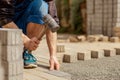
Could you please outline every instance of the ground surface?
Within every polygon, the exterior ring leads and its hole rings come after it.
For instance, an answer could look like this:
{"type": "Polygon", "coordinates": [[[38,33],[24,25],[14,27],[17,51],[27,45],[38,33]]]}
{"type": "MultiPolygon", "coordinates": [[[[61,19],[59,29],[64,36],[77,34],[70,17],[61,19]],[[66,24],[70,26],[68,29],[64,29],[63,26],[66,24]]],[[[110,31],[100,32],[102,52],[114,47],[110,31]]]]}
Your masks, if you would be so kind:
{"type": "Polygon", "coordinates": [[[66,63],[62,64],[61,70],[66,72],[72,74],[72,80],[120,80],[120,56],[116,56],[114,57],[110,57],[99,59],[95,59],[87,61],[80,61],[73,63],[66,63]]]}
{"type": "MultiPolygon", "coordinates": [[[[98,59],[94,59],[85,61],[78,61],[74,63],[62,63],[61,66],[61,71],[63,71],[71,74],[72,76],[72,80],[120,80],[120,55],[115,55],[117,56],[110,57],[106,57],[98,59]]],[[[36,57],[40,56],[40,57],[49,59],[49,57],[47,57],[49,52],[47,48],[46,42],[44,38],[40,45],[38,49],[34,52],[36,57]]],[[[79,47],[78,49],[79,46],[78,43],[61,43],[67,46],[66,49],[67,50],[74,53],[76,48],[78,51],[79,47]]],[[[81,44],[80,42],[79,44],[81,44]]],[[[84,44],[83,42],[82,44],[84,44]]]]}

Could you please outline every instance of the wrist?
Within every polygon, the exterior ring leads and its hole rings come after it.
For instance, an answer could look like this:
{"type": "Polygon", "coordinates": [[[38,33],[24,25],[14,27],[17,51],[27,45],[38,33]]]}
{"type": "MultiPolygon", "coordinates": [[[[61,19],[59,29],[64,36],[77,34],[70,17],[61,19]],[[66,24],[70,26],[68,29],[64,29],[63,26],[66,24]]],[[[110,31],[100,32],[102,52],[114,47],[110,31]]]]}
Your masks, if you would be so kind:
{"type": "Polygon", "coordinates": [[[56,55],[52,55],[51,54],[50,59],[56,58],[56,55]]]}
{"type": "Polygon", "coordinates": [[[25,44],[31,40],[26,36],[23,34],[22,33],[23,43],[24,44],[25,44]]]}
{"type": "Polygon", "coordinates": [[[27,49],[28,49],[29,45],[29,43],[30,39],[24,35],[22,33],[23,42],[24,48],[27,49]]]}

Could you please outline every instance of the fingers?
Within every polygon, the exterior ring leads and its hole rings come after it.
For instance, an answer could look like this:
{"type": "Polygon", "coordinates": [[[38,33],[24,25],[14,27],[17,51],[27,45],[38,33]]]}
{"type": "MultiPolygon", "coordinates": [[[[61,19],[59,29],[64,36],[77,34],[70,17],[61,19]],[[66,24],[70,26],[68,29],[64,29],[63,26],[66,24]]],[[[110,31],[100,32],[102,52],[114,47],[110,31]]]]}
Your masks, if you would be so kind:
{"type": "Polygon", "coordinates": [[[57,64],[53,62],[51,63],[50,64],[50,70],[59,70],[60,68],[59,64],[57,64]]]}
{"type": "Polygon", "coordinates": [[[54,70],[54,63],[51,59],[50,62],[50,70],[54,70]]]}
{"type": "Polygon", "coordinates": [[[41,43],[40,42],[35,36],[34,38],[30,39],[37,44],[41,43]]]}
{"type": "Polygon", "coordinates": [[[60,69],[60,65],[59,64],[55,64],[55,69],[58,70],[60,69]]]}
{"type": "Polygon", "coordinates": [[[31,51],[34,50],[36,50],[37,49],[40,42],[36,37],[32,38],[31,37],[30,41],[27,42],[27,49],[31,51]]]}
{"type": "Polygon", "coordinates": [[[54,58],[50,59],[50,70],[59,70],[60,68],[60,66],[58,61],[55,56],[54,58]]]}

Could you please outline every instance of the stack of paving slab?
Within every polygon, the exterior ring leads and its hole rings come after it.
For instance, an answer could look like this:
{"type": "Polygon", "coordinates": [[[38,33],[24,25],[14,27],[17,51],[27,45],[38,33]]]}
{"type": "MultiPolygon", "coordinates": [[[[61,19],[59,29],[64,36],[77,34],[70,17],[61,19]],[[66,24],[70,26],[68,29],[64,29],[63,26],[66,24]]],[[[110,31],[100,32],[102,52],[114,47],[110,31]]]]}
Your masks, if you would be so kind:
{"type": "Polygon", "coordinates": [[[111,36],[115,33],[113,33],[113,28],[116,27],[120,27],[120,0],[87,0],[87,30],[88,34],[102,34],[107,36],[111,36]]]}
{"type": "Polygon", "coordinates": [[[2,79],[0,79],[1,80],[23,80],[23,62],[22,55],[23,49],[23,45],[21,37],[22,31],[18,29],[0,29],[0,44],[1,42],[0,47],[0,71],[1,69],[0,73],[0,77],[4,78],[2,79]]]}

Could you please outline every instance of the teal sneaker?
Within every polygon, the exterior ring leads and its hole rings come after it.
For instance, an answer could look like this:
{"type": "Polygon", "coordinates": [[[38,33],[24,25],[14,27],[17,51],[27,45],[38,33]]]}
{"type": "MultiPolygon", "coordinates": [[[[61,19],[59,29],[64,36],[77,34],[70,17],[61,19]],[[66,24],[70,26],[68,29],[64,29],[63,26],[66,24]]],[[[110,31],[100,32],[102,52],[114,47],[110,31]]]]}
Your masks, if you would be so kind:
{"type": "Polygon", "coordinates": [[[37,60],[28,50],[24,50],[23,54],[24,64],[24,68],[36,68],[37,66],[37,60]]]}

